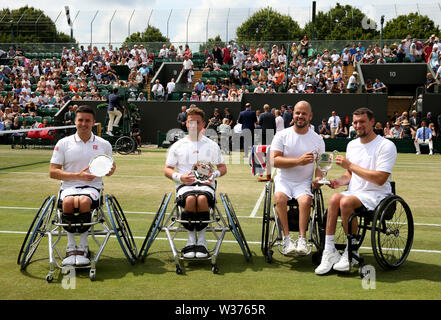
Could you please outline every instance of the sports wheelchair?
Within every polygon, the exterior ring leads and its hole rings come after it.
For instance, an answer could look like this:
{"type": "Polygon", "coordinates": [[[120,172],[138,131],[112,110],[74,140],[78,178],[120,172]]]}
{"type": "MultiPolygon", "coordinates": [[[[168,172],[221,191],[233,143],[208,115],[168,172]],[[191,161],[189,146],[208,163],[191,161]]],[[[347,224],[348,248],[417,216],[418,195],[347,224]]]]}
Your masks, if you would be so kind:
{"type": "Polygon", "coordinates": [[[219,269],[217,265],[217,259],[221,245],[227,232],[231,231],[237,241],[246,260],[249,261],[251,257],[251,253],[238,219],[230,200],[227,194],[220,193],[220,197],[225,211],[225,218],[221,213],[216,203],[210,207],[209,216],[209,220],[205,221],[193,220],[183,220],[181,217],[183,210],[175,198],[174,205],[170,213],[166,213],[170,201],[172,196],[172,192],[164,195],[152,223],[149,228],[145,239],[140,250],[139,259],[144,262],[153,243],[160,232],[165,232],[168,241],[171,247],[177,274],[183,274],[184,271],[180,261],[197,260],[207,260],[211,261],[212,271],[215,274],[219,273],[219,269]],[[178,233],[183,231],[187,233],[187,229],[183,227],[183,223],[209,224],[206,228],[207,235],[212,234],[215,240],[215,245],[211,248],[207,248],[209,253],[206,258],[185,258],[181,250],[176,248],[174,241],[178,233]]]}
{"type": "Polygon", "coordinates": [[[96,275],[96,265],[110,237],[114,235],[117,239],[126,258],[133,265],[137,259],[137,248],[129,226],[124,214],[116,198],[112,195],[103,195],[101,189],[99,200],[92,202],[91,213],[90,219],[78,219],[75,223],[63,221],[62,216],[62,202],[59,198],[61,190],[57,196],[49,196],[44,200],[32,222],[25,237],[18,256],[17,263],[22,271],[27,268],[42,239],[47,236],[48,240],[49,258],[49,272],[46,277],[47,282],[52,282],[56,268],[64,270],[61,262],[63,259],[57,246],[62,237],[68,235],[64,228],[73,228],[80,229],[82,233],[88,231],[88,236],[92,237],[98,248],[96,254],[92,255],[90,251],[90,264],[82,266],[71,266],[77,269],[90,269],[89,274],[90,280],[94,282],[96,275]],[[107,212],[107,216],[103,211],[103,197],[107,212]],[[101,242],[96,238],[104,237],[101,242]]]}
{"type": "MultiPolygon", "coordinates": [[[[276,208],[276,204],[272,204],[272,195],[274,191],[274,182],[268,181],[265,187],[265,193],[263,211],[263,216],[261,250],[265,258],[265,262],[272,263],[274,251],[272,247],[276,246],[281,254],[282,252],[283,238],[281,225],[276,208]]],[[[323,220],[323,197],[321,189],[312,189],[313,195],[310,218],[307,226],[308,236],[308,254],[310,254],[314,245],[317,249],[322,245],[319,231],[323,220]]],[[[288,216],[289,232],[299,232],[299,213],[298,202],[294,199],[290,199],[287,204],[288,208],[288,216]]],[[[318,260],[317,253],[313,253],[313,260],[318,260]]]]}
{"type": "MultiPolygon", "coordinates": [[[[354,255],[353,252],[360,248],[366,235],[367,230],[371,230],[371,243],[373,254],[378,264],[385,270],[396,269],[405,262],[410,252],[412,246],[414,234],[414,224],[411,210],[406,202],[399,196],[395,194],[395,182],[391,182],[392,194],[383,199],[374,210],[368,210],[363,206],[356,209],[354,213],[350,216],[348,223],[348,235],[346,236],[343,230],[341,223],[337,222],[337,227],[335,235],[335,243],[336,249],[340,251],[345,249],[348,243],[348,260],[354,259],[360,264],[359,273],[362,278],[367,271],[363,268],[365,264],[363,257],[354,255]],[[352,223],[356,218],[358,222],[357,232],[353,232],[352,227],[352,223]]],[[[323,216],[323,220],[318,223],[318,227],[320,242],[318,249],[318,254],[320,257],[324,249],[324,241],[326,228],[327,212],[326,210],[323,216]]]]}

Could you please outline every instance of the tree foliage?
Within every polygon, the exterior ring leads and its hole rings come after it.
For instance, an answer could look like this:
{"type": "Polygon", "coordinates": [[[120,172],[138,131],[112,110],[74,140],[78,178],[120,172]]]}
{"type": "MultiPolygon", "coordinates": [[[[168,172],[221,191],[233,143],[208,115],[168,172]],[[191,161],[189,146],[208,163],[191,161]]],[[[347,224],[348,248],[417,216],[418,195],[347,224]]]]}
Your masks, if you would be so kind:
{"type": "Polygon", "coordinates": [[[237,28],[236,33],[238,42],[255,41],[283,41],[302,38],[303,32],[297,22],[293,20],[290,16],[281,14],[275,11],[271,7],[262,9],[255,13],[237,28]]]}
{"type": "Polygon", "coordinates": [[[383,37],[386,39],[404,39],[408,34],[415,38],[422,39],[427,39],[433,34],[439,35],[440,31],[439,27],[427,16],[419,15],[417,12],[406,15],[401,15],[387,22],[383,30],[383,37]]]}
{"type": "Polygon", "coordinates": [[[318,11],[316,16],[313,33],[313,25],[312,21],[308,22],[305,26],[304,30],[308,37],[320,40],[346,40],[353,39],[366,40],[379,38],[379,32],[376,28],[375,22],[368,17],[360,10],[349,5],[342,6],[338,2],[335,7],[326,12],[318,11]]]}
{"type": "Polygon", "coordinates": [[[215,44],[222,49],[225,45],[225,42],[223,42],[219,34],[214,38],[208,38],[208,41],[204,43],[202,43],[199,47],[199,52],[204,52],[205,49],[210,50],[210,52],[214,45],[215,44]]]}
{"type": "Polygon", "coordinates": [[[133,33],[128,37],[125,39],[124,44],[131,43],[154,42],[158,42],[162,44],[166,44],[169,45],[170,41],[167,37],[163,35],[159,29],[150,25],[148,25],[144,32],[139,32],[133,33]]]}
{"type": "Polygon", "coordinates": [[[40,10],[25,6],[15,10],[3,9],[0,12],[0,42],[7,43],[66,43],[71,42],[69,35],[57,31],[55,23],[46,15],[40,10]]]}

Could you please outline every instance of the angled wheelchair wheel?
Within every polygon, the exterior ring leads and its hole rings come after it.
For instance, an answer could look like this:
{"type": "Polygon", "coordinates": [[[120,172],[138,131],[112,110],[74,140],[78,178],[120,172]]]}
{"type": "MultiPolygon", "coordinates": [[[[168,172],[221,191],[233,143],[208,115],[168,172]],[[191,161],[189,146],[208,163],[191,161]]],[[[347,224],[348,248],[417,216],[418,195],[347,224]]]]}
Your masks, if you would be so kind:
{"type": "Polygon", "coordinates": [[[161,203],[153,220],[149,228],[146,236],[139,253],[139,258],[144,262],[150,248],[154,240],[158,234],[161,230],[161,224],[166,211],[167,207],[173,193],[166,194],[165,193],[163,197],[161,203]]]}
{"type": "Polygon", "coordinates": [[[322,251],[324,247],[325,232],[326,222],[324,214],[325,208],[324,210],[324,205],[323,194],[321,188],[314,190],[314,196],[312,209],[311,226],[312,224],[311,231],[311,237],[314,244],[318,251],[322,251]]]}
{"type": "Polygon", "coordinates": [[[23,270],[28,266],[30,262],[32,257],[37,249],[41,241],[51,224],[52,216],[54,211],[56,196],[46,197],[37,213],[26,235],[18,256],[17,263],[20,264],[20,269],[23,270]]]}
{"type": "Polygon", "coordinates": [[[129,136],[123,136],[119,138],[118,138],[115,143],[115,149],[119,154],[124,155],[130,154],[136,150],[137,143],[134,138],[133,138],[129,136]]]}
{"type": "Polygon", "coordinates": [[[246,240],[238,219],[236,215],[233,207],[229,198],[227,194],[219,193],[224,206],[228,219],[230,230],[231,230],[239,245],[246,260],[249,261],[251,257],[251,252],[246,240]]]}
{"type": "Polygon", "coordinates": [[[399,196],[394,195],[386,198],[380,203],[375,211],[372,223],[371,240],[374,256],[381,267],[385,269],[395,269],[404,263],[408,256],[412,246],[414,234],[414,224],[412,214],[410,209],[406,202],[399,196]]]}
{"type": "Polygon", "coordinates": [[[272,251],[270,245],[270,237],[271,215],[271,205],[272,185],[271,181],[266,184],[265,189],[265,194],[263,212],[262,234],[261,243],[261,250],[267,262],[270,263],[272,262],[272,251]]]}
{"type": "Polygon", "coordinates": [[[116,236],[122,250],[128,261],[132,264],[136,262],[138,254],[137,253],[137,248],[127,220],[116,198],[112,195],[106,195],[105,200],[110,220],[116,236]]]}

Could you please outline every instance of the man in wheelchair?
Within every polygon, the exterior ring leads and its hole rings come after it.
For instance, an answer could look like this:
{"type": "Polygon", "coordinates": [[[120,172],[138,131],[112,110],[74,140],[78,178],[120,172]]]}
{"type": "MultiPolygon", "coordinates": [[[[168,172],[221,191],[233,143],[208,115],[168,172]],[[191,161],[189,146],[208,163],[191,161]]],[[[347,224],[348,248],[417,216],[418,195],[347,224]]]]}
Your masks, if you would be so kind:
{"type": "MultiPolygon", "coordinates": [[[[271,145],[271,164],[278,169],[274,180],[275,186],[274,192],[276,208],[282,229],[283,239],[282,253],[285,255],[305,255],[309,253],[306,238],[306,232],[310,214],[312,199],[311,187],[314,168],[314,151],[321,153],[325,151],[325,144],[322,137],[310,129],[310,122],[312,118],[312,112],[311,105],[305,101],[300,101],[295,106],[293,115],[294,126],[284,129],[276,134],[271,145]],[[289,199],[297,199],[299,210],[299,238],[295,242],[291,237],[289,231],[287,204],[289,199]]],[[[316,169],[315,176],[315,180],[321,179],[322,175],[320,171],[316,169]]],[[[314,187],[319,188],[318,184],[314,181],[314,187]]]]}
{"type": "MultiPolygon", "coordinates": [[[[353,126],[356,131],[358,138],[350,142],[347,146],[346,158],[340,155],[336,157],[335,163],[346,170],[342,177],[330,181],[330,188],[335,189],[348,184],[348,190],[332,195],[328,203],[325,242],[321,263],[315,270],[315,274],[322,275],[327,273],[332,269],[339,271],[348,271],[358,263],[356,259],[348,260],[348,244],[342,256],[335,248],[334,238],[338,216],[340,213],[344,232],[348,236],[348,220],[355,210],[363,206],[368,210],[374,210],[383,199],[392,193],[390,182],[390,176],[397,157],[397,152],[395,144],[388,140],[375,134],[373,127],[375,123],[373,112],[367,108],[359,108],[353,112],[353,126]]],[[[358,229],[357,219],[354,219],[351,226],[352,233],[358,229]]],[[[351,253],[358,257],[358,252],[351,253]]]]}
{"type": "Polygon", "coordinates": [[[210,220],[209,215],[210,208],[213,208],[215,203],[215,179],[226,174],[227,169],[223,159],[221,151],[218,145],[210,139],[204,136],[201,132],[205,125],[205,115],[204,111],[196,107],[192,107],[188,112],[186,123],[188,130],[188,135],[175,143],[171,146],[167,156],[164,172],[165,176],[171,180],[175,181],[177,204],[184,208],[180,218],[189,222],[182,225],[188,230],[188,236],[187,245],[181,251],[185,258],[204,258],[208,257],[208,252],[206,243],[205,234],[207,224],[199,222],[210,220]],[[217,167],[215,171],[214,164],[217,167]]]}
{"type": "MultiPolygon", "coordinates": [[[[59,196],[59,201],[62,201],[62,222],[69,224],[89,223],[91,220],[91,210],[98,206],[100,199],[100,192],[103,187],[102,177],[98,177],[88,172],[90,160],[96,155],[101,154],[112,155],[112,148],[109,142],[93,134],[92,129],[95,123],[95,111],[89,106],[83,105],[78,108],[75,117],[76,133],[58,141],[54,149],[50,164],[50,177],[62,181],[59,196]]],[[[85,265],[90,264],[88,248],[88,241],[87,237],[90,226],[67,226],[66,228],[68,241],[66,251],[66,258],[62,261],[63,265],[85,265]],[[80,234],[79,244],[77,246],[75,239],[75,234],[80,234]]],[[[115,162],[107,176],[112,175],[116,169],[115,162]]]]}

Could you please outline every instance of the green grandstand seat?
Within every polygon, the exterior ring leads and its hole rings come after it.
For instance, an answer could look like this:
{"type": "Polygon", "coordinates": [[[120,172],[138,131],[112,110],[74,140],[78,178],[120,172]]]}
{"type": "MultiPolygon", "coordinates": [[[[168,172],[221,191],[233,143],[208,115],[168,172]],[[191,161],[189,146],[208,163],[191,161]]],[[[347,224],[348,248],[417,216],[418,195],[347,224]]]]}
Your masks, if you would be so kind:
{"type": "Polygon", "coordinates": [[[35,122],[37,122],[41,123],[43,119],[43,117],[41,116],[35,116],[34,119],[35,122]]]}
{"type": "Polygon", "coordinates": [[[211,72],[209,71],[203,71],[202,73],[202,77],[210,78],[209,77],[211,76],[211,72]]]}
{"type": "Polygon", "coordinates": [[[26,121],[26,125],[32,125],[34,122],[34,118],[31,116],[25,116],[23,119],[23,121],[26,121]]]}
{"type": "Polygon", "coordinates": [[[173,92],[171,96],[171,100],[177,100],[179,101],[181,99],[182,95],[182,93],[178,92],[173,92]]]}
{"type": "Polygon", "coordinates": [[[54,108],[47,108],[48,110],[48,115],[53,117],[60,109],[56,107],[52,107],[54,108]]]}
{"type": "Polygon", "coordinates": [[[231,66],[228,64],[224,64],[221,66],[221,70],[222,69],[227,72],[230,70],[231,66]]]}
{"type": "Polygon", "coordinates": [[[216,79],[218,78],[214,77],[210,77],[209,80],[210,80],[212,84],[216,83],[216,79]]]}
{"type": "Polygon", "coordinates": [[[7,95],[7,91],[1,91],[0,93],[2,96],[6,96],[7,95]]]}
{"type": "Polygon", "coordinates": [[[46,116],[42,119],[47,119],[48,123],[48,124],[52,124],[53,122],[53,117],[49,116],[46,116]]]}
{"type": "Polygon", "coordinates": [[[24,119],[24,117],[22,116],[18,116],[18,121],[20,125],[21,125],[24,119]]]}

